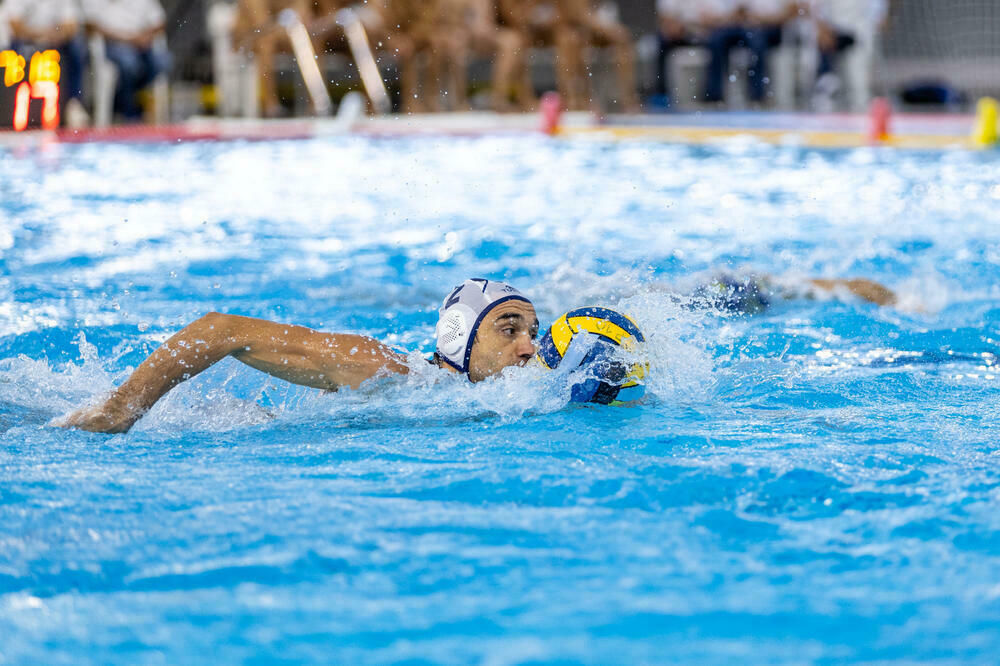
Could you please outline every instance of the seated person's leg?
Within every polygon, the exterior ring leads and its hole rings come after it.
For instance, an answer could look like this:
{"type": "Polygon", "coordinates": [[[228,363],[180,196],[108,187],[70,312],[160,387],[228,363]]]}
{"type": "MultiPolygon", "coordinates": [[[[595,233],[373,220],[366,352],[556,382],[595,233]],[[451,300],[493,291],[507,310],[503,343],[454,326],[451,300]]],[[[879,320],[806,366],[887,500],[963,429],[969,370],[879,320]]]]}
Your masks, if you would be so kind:
{"type": "Polygon", "coordinates": [[[830,112],[836,109],[837,105],[836,96],[841,87],[841,80],[835,73],[836,60],[842,51],[854,44],[854,37],[848,34],[839,32],[826,26],[821,26],[818,35],[817,47],[818,62],[811,103],[813,110],[830,112]]]}
{"type": "Polygon", "coordinates": [[[828,34],[826,39],[820,42],[820,55],[817,76],[820,77],[825,74],[832,73],[834,68],[834,61],[841,53],[855,44],[855,39],[853,35],[843,32],[831,30],[828,34]]]}
{"type": "Polygon", "coordinates": [[[656,70],[656,82],[654,88],[654,94],[664,96],[669,104],[669,97],[671,93],[669,82],[669,68],[667,63],[673,50],[686,42],[687,29],[682,21],[670,16],[661,16],[658,37],[658,56],[656,70]]]}
{"type": "Polygon", "coordinates": [[[627,112],[638,112],[639,106],[635,81],[635,69],[634,52],[631,35],[626,27],[619,23],[609,24],[595,22],[591,24],[590,28],[593,44],[597,46],[610,46],[615,50],[616,72],[621,104],[627,112]]]}
{"type": "Polygon", "coordinates": [[[81,33],[72,39],[59,46],[61,74],[61,94],[63,104],[71,99],[82,99],[83,76],[88,60],[88,51],[86,41],[81,33]]]}
{"type": "Polygon", "coordinates": [[[772,26],[751,30],[747,36],[748,44],[751,54],[751,62],[747,78],[749,99],[754,102],[759,102],[763,100],[768,76],[768,54],[770,50],[780,45],[782,34],[781,28],[777,26],[772,26]]]}
{"type": "Polygon", "coordinates": [[[275,117],[281,115],[282,111],[277,88],[278,82],[276,64],[276,57],[278,49],[280,36],[274,32],[266,32],[254,41],[253,48],[260,81],[260,92],[262,107],[262,112],[265,117],[275,117]]]}
{"type": "Polygon", "coordinates": [[[668,81],[668,69],[666,63],[673,49],[673,41],[661,34],[658,37],[658,54],[656,66],[656,80],[654,84],[654,94],[661,96],[666,97],[669,86],[668,81]]]}
{"type": "Polygon", "coordinates": [[[710,58],[706,74],[705,102],[720,102],[723,98],[723,83],[725,71],[728,66],[729,54],[733,47],[745,40],[745,31],[740,26],[730,26],[713,30],[705,41],[710,53],[710,58]]]}
{"type": "Polygon", "coordinates": [[[531,30],[526,24],[513,29],[515,36],[511,41],[509,47],[512,51],[513,67],[511,77],[513,88],[513,97],[518,108],[522,111],[532,111],[538,106],[538,99],[535,89],[530,66],[530,51],[532,40],[531,30]]]}
{"type": "Polygon", "coordinates": [[[137,102],[136,97],[144,67],[139,49],[127,43],[109,39],[106,42],[106,56],[117,67],[118,73],[114,104],[114,108],[128,120],[141,120],[142,111],[137,102]]]}
{"type": "MultiPolygon", "coordinates": [[[[521,60],[525,58],[526,42],[519,30],[507,28],[499,28],[496,37],[496,53],[493,64],[492,77],[492,101],[494,109],[500,111],[507,110],[510,105],[510,95],[516,89],[515,79],[522,65],[521,60]]],[[[523,104],[523,100],[517,100],[523,104]]]]}
{"type": "Polygon", "coordinates": [[[538,97],[535,90],[530,67],[530,62],[527,52],[527,46],[525,45],[520,53],[522,55],[518,59],[514,78],[515,94],[515,99],[521,111],[532,111],[538,106],[538,97]]]}
{"type": "Polygon", "coordinates": [[[420,94],[421,78],[418,60],[423,50],[405,33],[399,33],[392,38],[396,48],[397,61],[399,69],[402,110],[407,113],[415,113],[425,111],[424,102],[420,94]]]}
{"type": "Polygon", "coordinates": [[[431,111],[438,112],[445,110],[444,95],[450,96],[454,93],[450,90],[454,63],[454,56],[451,41],[443,30],[432,35],[428,41],[428,58],[427,73],[428,85],[426,95],[427,106],[431,111]]]}
{"type": "Polygon", "coordinates": [[[468,76],[471,48],[466,34],[459,29],[449,42],[450,55],[449,80],[449,94],[452,110],[465,111],[470,110],[468,95],[469,78],[468,76]]]}
{"type": "Polygon", "coordinates": [[[170,62],[170,55],[164,50],[154,48],[143,50],[139,54],[143,65],[142,70],[142,75],[138,82],[139,89],[143,89],[153,82],[160,74],[164,73],[168,70],[170,62]]]}
{"type": "Polygon", "coordinates": [[[563,98],[566,108],[572,110],[580,110],[586,108],[586,87],[581,79],[583,75],[582,58],[582,40],[577,30],[564,26],[557,26],[554,30],[554,41],[556,52],[556,74],[557,88],[563,98]]]}

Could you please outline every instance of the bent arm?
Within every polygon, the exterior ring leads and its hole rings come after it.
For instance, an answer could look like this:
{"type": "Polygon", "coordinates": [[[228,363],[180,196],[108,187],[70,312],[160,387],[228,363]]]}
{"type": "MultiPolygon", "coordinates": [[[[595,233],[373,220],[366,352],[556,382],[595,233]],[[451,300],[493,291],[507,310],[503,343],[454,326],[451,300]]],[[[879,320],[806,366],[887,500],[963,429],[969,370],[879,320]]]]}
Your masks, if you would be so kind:
{"type": "Polygon", "coordinates": [[[103,404],[76,411],[55,425],[101,432],[125,432],[164,395],[180,383],[198,374],[227,356],[231,356],[252,367],[292,383],[330,390],[345,386],[356,387],[366,380],[382,372],[405,374],[408,370],[402,357],[374,339],[359,335],[322,333],[308,328],[246,317],[211,313],[197,320],[170,338],[141,364],[123,384],[114,390],[103,404]]]}

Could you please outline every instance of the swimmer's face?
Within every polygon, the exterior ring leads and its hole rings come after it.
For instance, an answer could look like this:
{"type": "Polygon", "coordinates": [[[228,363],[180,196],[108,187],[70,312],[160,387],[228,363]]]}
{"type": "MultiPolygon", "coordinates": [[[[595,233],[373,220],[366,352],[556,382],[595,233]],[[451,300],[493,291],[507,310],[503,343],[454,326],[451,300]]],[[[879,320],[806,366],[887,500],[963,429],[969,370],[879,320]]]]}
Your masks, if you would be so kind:
{"type": "Polygon", "coordinates": [[[523,301],[509,301],[499,305],[489,312],[479,327],[472,349],[469,364],[469,377],[471,381],[477,382],[500,372],[507,367],[524,365],[534,356],[536,349],[535,342],[538,332],[538,320],[533,306],[523,301]]]}

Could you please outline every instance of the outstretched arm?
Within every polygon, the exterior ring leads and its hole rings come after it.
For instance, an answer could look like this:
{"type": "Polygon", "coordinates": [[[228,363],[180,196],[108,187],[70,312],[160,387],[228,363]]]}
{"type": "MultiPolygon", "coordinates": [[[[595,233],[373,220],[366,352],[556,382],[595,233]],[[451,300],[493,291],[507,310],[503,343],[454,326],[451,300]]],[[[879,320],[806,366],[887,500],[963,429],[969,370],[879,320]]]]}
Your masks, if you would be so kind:
{"type": "Polygon", "coordinates": [[[170,338],[141,364],[123,384],[114,390],[104,403],[74,412],[56,425],[100,432],[125,432],[164,395],[178,384],[196,375],[227,356],[231,356],[259,370],[293,383],[330,390],[345,386],[355,387],[382,371],[403,374],[409,371],[404,358],[376,340],[360,335],[323,333],[307,328],[240,316],[211,313],[197,320],[170,338]]]}
{"type": "Polygon", "coordinates": [[[897,299],[895,293],[886,287],[874,281],[862,278],[852,279],[813,279],[809,281],[815,287],[829,291],[833,291],[839,288],[845,288],[857,297],[872,303],[882,306],[895,304],[897,299]]]}

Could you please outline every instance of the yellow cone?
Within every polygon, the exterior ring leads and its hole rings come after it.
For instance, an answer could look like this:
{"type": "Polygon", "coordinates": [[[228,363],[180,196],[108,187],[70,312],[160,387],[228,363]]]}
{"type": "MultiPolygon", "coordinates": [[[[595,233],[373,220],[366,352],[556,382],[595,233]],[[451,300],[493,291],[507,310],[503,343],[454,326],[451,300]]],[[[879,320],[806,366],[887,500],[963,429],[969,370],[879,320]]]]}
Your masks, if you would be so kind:
{"type": "Polygon", "coordinates": [[[998,141],[998,111],[1000,104],[996,99],[985,97],[979,100],[977,107],[976,120],[972,136],[972,141],[976,146],[985,148],[996,145],[998,141]]]}

